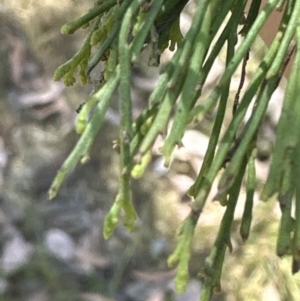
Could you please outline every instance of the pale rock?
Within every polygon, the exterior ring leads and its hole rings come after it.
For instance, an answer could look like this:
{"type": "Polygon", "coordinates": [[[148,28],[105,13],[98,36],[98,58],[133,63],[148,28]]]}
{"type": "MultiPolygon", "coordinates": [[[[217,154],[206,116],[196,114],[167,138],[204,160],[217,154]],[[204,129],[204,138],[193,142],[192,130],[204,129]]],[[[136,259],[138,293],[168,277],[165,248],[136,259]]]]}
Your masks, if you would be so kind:
{"type": "Polygon", "coordinates": [[[47,231],[45,241],[46,246],[49,252],[57,258],[60,259],[67,261],[73,259],[75,255],[76,251],[76,248],[75,243],[71,237],[71,236],[62,230],[58,229],[51,229],[47,231]]]}
{"type": "Polygon", "coordinates": [[[1,260],[1,268],[4,273],[10,274],[18,270],[19,269],[29,261],[31,256],[33,252],[33,246],[25,241],[21,235],[17,234],[12,237],[4,246],[4,247],[1,260]]]}

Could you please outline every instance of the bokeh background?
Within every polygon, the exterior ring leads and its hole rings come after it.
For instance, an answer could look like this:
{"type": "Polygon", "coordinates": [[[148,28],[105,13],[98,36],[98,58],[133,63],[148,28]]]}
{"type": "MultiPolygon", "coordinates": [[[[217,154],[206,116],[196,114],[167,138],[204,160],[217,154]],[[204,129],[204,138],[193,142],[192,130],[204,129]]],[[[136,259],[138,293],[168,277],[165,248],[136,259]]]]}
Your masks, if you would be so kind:
{"type": "MultiPolygon", "coordinates": [[[[197,227],[190,267],[191,276],[186,293],[178,296],[174,290],[173,278],[176,271],[167,267],[166,260],[176,241],[176,230],[189,211],[187,191],[199,171],[208,141],[214,112],[197,124],[190,127],[183,139],[184,147],[175,152],[172,166],[167,171],[157,151],[162,142],[158,141],[154,148],[152,161],[143,179],[133,181],[133,199],[140,217],[137,233],[128,233],[121,225],[110,240],[104,241],[102,234],[103,220],[115,197],[118,185],[118,154],[112,150],[112,142],[118,136],[118,98],[117,94],[91,152],[91,161],[74,169],[58,195],[52,202],[47,199],[47,191],[57,170],[78,139],[74,129],[77,108],[87,97],[93,88],[91,84],[84,87],[78,84],[66,89],[62,83],[52,81],[52,75],[57,67],[68,59],[78,50],[87,31],[82,29],[72,36],[62,36],[59,29],[64,23],[82,15],[95,3],[91,0],[66,1],[46,0],[2,0],[0,4],[0,203],[0,300],[13,301],[71,301],[75,300],[98,301],[162,301],[166,300],[187,301],[198,300],[201,292],[201,273],[205,259],[214,241],[224,209],[217,203],[209,200],[197,227]]],[[[289,258],[278,259],[275,254],[276,236],[280,214],[275,199],[263,204],[258,199],[259,187],[266,177],[270,153],[274,140],[274,131],[283,96],[284,82],[274,95],[275,108],[271,108],[261,131],[259,141],[259,159],[256,163],[259,177],[251,235],[245,244],[239,236],[239,222],[242,215],[245,195],[241,193],[232,231],[233,252],[227,254],[221,283],[222,291],[213,300],[235,301],[244,300],[300,300],[300,275],[291,276],[289,258]]],[[[142,58],[140,63],[133,67],[132,90],[135,116],[147,105],[147,97],[157,83],[159,70],[146,64],[142,58]]],[[[223,61],[221,56],[216,63],[205,88],[203,98],[217,81],[223,68],[223,61]]],[[[196,2],[190,1],[182,17],[182,31],[187,32],[196,2]]],[[[275,23],[270,23],[264,29],[263,36],[274,35],[275,23]]],[[[166,63],[173,53],[164,53],[162,63],[166,63]]],[[[248,70],[255,66],[256,61],[254,53],[248,70]]],[[[239,79],[238,72],[233,80],[233,91],[239,79]]]]}

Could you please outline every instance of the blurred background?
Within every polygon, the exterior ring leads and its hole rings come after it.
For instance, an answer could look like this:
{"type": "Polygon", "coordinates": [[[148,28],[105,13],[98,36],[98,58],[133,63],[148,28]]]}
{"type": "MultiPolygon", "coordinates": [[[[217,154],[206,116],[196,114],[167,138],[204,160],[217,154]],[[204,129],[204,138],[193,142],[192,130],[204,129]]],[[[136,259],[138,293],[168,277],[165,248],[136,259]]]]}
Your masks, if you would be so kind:
{"type": "MultiPolygon", "coordinates": [[[[93,6],[94,1],[16,0],[2,0],[0,4],[0,228],[0,300],[13,301],[70,301],[75,300],[98,301],[162,301],[166,300],[187,301],[197,301],[201,292],[201,273],[205,259],[214,241],[224,209],[218,203],[209,201],[201,217],[197,228],[190,267],[191,278],[186,293],[178,296],[174,290],[173,278],[176,271],[167,267],[166,260],[176,241],[176,230],[189,211],[187,191],[198,173],[206,148],[214,113],[189,129],[183,139],[184,147],[175,152],[171,169],[165,169],[157,150],[162,142],[158,141],[154,148],[152,161],[144,177],[140,180],[133,181],[133,199],[140,218],[137,233],[129,233],[120,225],[111,239],[104,241],[102,234],[103,220],[115,197],[118,185],[118,154],[112,151],[112,141],[118,137],[118,100],[116,95],[111,109],[91,151],[91,161],[74,169],[56,198],[50,202],[47,197],[47,191],[59,167],[75,144],[78,137],[74,130],[77,108],[87,98],[93,87],[78,84],[66,89],[62,83],[52,81],[52,75],[56,68],[70,58],[78,50],[87,31],[81,30],[70,36],[62,36],[59,29],[64,23],[80,16],[93,6]]],[[[245,244],[239,236],[239,221],[242,215],[245,195],[241,194],[232,236],[233,252],[227,254],[221,286],[223,290],[213,300],[300,300],[299,286],[300,280],[299,275],[291,276],[289,259],[280,259],[275,256],[276,236],[280,214],[275,199],[263,204],[259,202],[257,193],[251,235],[245,244]]],[[[148,96],[157,83],[160,70],[148,66],[143,60],[133,68],[132,94],[136,116],[146,105],[148,96]]],[[[271,108],[258,142],[259,152],[257,167],[260,184],[266,177],[270,152],[274,139],[274,130],[280,106],[275,110],[271,108]]],[[[216,63],[205,87],[203,97],[217,81],[223,69],[223,61],[221,57],[216,63]]],[[[187,31],[196,4],[191,1],[187,6],[181,22],[183,32],[187,31]]],[[[274,97],[275,104],[282,103],[283,91],[279,89],[274,97]]],[[[268,25],[263,34],[272,34],[268,27],[276,29],[276,25],[268,25]]],[[[172,54],[165,53],[161,61],[166,63],[172,54]]],[[[239,79],[238,73],[233,80],[233,90],[239,79]]],[[[255,64],[255,56],[250,63],[255,64]]]]}

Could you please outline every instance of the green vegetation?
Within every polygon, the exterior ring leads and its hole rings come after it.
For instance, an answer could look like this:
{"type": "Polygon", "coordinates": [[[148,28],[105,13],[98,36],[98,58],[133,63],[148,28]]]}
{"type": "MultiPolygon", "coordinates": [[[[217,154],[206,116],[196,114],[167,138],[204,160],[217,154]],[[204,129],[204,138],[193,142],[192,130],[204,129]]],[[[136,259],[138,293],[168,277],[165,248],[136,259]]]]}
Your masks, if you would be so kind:
{"type": "Polygon", "coordinates": [[[278,86],[288,62],[295,52],[295,58],[285,94],[283,109],[277,128],[269,175],[261,193],[261,200],[266,201],[276,194],[282,210],[282,217],[278,234],[277,255],[291,255],[293,259],[293,274],[300,270],[300,189],[297,180],[300,174],[299,157],[300,136],[298,132],[300,127],[299,101],[300,53],[297,48],[300,42],[300,0],[270,0],[260,12],[261,1],[251,0],[248,16],[243,15],[248,0],[240,0],[237,6],[234,0],[209,0],[198,1],[190,29],[184,37],[180,33],[179,18],[187,0],[148,1],[144,0],[98,0],[88,13],[77,20],[65,24],[62,28],[62,34],[70,34],[83,27],[90,28],[82,47],[73,58],[58,68],[54,76],[55,80],[63,79],[67,87],[76,81],[75,73],[78,69],[83,85],[89,81],[91,71],[102,61],[104,66],[94,94],[89,97],[79,113],[76,125],[77,132],[81,135],[77,144],[59,171],[49,191],[50,198],[55,197],[63,181],[78,162],[85,163],[89,157],[89,150],[101,125],[113,95],[118,88],[120,99],[119,104],[120,116],[119,137],[116,147],[120,153],[120,167],[119,192],[113,205],[105,220],[104,236],[109,239],[120,219],[129,231],[134,231],[137,217],[131,198],[130,183],[131,177],[140,177],[150,161],[151,149],[157,137],[162,134],[166,136],[161,152],[165,159],[166,167],[170,164],[172,152],[178,146],[188,125],[195,120],[199,121],[208,112],[214,109],[216,113],[205,158],[194,185],[189,189],[189,194],[193,199],[190,213],[178,231],[179,240],[174,252],[169,256],[168,265],[178,267],[175,281],[179,293],[185,290],[189,274],[188,269],[190,253],[196,225],[214,182],[222,170],[215,199],[226,208],[217,237],[205,264],[205,278],[201,301],[210,300],[213,292],[220,290],[220,280],[226,248],[231,250],[230,231],[239,194],[245,179],[247,195],[240,231],[243,240],[247,239],[251,228],[253,197],[256,186],[255,166],[257,133],[267,109],[271,96],[278,86]],[[160,55],[165,49],[175,50],[174,56],[163,69],[157,86],[149,97],[148,106],[135,120],[132,115],[131,84],[131,66],[139,60],[141,51],[146,47],[150,48],[149,65],[159,65],[160,55]],[[247,70],[247,59],[262,27],[275,9],[283,10],[281,23],[275,38],[253,75],[240,100],[238,96],[243,85],[243,78],[247,70]],[[202,103],[197,103],[208,74],[222,47],[226,47],[226,67],[218,83],[202,103]],[[224,131],[225,109],[233,104],[228,101],[232,76],[242,63],[241,83],[233,108],[233,117],[224,131]],[[244,123],[246,113],[254,96],[256,100],[250,118],[244,123]],[[295,197],[295,214],[291,211],[295,197]],[[167,129],[172,118],[172,125],[167,135],[167,129]],[[216,35],[223,24],[221,34],[216,35]],[[238,39],[242,40],[237,46],[238,39]]]}

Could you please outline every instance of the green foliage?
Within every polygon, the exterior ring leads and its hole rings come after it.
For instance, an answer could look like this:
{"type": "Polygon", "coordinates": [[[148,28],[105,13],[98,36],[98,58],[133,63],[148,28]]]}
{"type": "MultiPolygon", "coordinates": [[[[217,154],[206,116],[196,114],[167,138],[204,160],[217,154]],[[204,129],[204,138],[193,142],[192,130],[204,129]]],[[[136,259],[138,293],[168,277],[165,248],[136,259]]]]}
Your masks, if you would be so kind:
{"type": "Polygon", "coordinates": [[[166,167],[170,164],[172,152],[179,144],[190,121],[201,119],[212,108],[216,108],[216,115],[204,161],[194,184],[188,192],[193,198],[190,214],[180,228],[178,245],[168,261],[170,266],[177,265],[176,287],[181,293],[187,285],[190,252],[196,225],[212,187],[220,171],[224,170],[218,184],[218,192],[215,198],[226,208],[215,242],[205,264],[205,279],[201,301],[210,300],[214,291],[220,290],[220,280],[226,248],[231,250],[230,231],[239,194],[245,177],[247,196],[240,231],[243,240],[247,239],[251,228],[253,197],[256,186],[255,166],[257,133],[267,109],[271,96],[278,85],[291,55],[296,52],[295,59],[285,95],[283,110],[278,125],[270,172],[261,196],[266,201],[277,192],[282,212],[282,218],[278,235],[277,252],[280,256],[288,254],[293,256],[293,273],[300,269],[300,194],[296,179],[299,179],[300,112],[300,87],[298,81],[300,77],[300,51],[295,51],[300,42],[300,0],[270,0],[260,13],[261,0],[252,0],[248,16],[243,16],[247,1],[221,0],[198,0],[191,27],[184,38],[180,32],[179,17],[187,1],[183,0],[109,0],[97,2],[89,12],[77,20],[65,24],[62,28],[62,34],[70,34],[82,27],[91,29],[82,47],[74,57],[56,70],[54,80],[64,79],[65,85],[72,85],[76,80],[74,74],[78,67],[83,85],[87,82],[91,72],[100,61],[104,61],[104,71],[99,79],[99,88],[84,104],[76,123],[76,129],[81,136],[76,146],[59,171],[49,191],[50,198],[55,197],[64,179],[77,163],[86,161],[90,148],[103,120],[113,94],[119,88],[120,99],[119,106],[121,120],[118,147],[120,154],[120,182],[118,196],[105,220],[104,237],[108,238],[112,235],[122,213],[123,223],[130,231],[134,231],[137,216],[131,200],[130,177],[140,177],[150,161],[152,147],[158,135],[165,133],[172,117],[173,122],[161,151],[165,159],[166,167]],[[285,11],[275,39],[260,63],[239,103],[234,104],[232,119],[221,138],[232,76],[243,61],[241,80],[242,87],[248,56],[261,28],[274,10],[279,7],[285,11]],[[141,52],[146,45],[150,48],[149,64],[159,64],[159,56],[165,49],[176,50],[173,57],[163,70],[158,84],[150,96],[147,108],[134,120],[132,114],[131,85],[131,65],[139,59],[141,52]],[[227,44],[226,67],[218,83],[203,103],[197,104],[209,72],[225,44],[227,44]],[[244,124],[244,117],[254,96],[256,101],[249,120],[244,124]],[[292,217],[292,204],[295,195],[296,217],[292,217]],[[226,25],[217,38],[217,33],[222,24],[226,25]],[[91,56],[93,46],[97,46],[94,57],[91,56]],[[238,36],[244,37],[237,48],[238,36]],[[93,107],[93,112],[89,120],[88,115],[93,107]]]}

